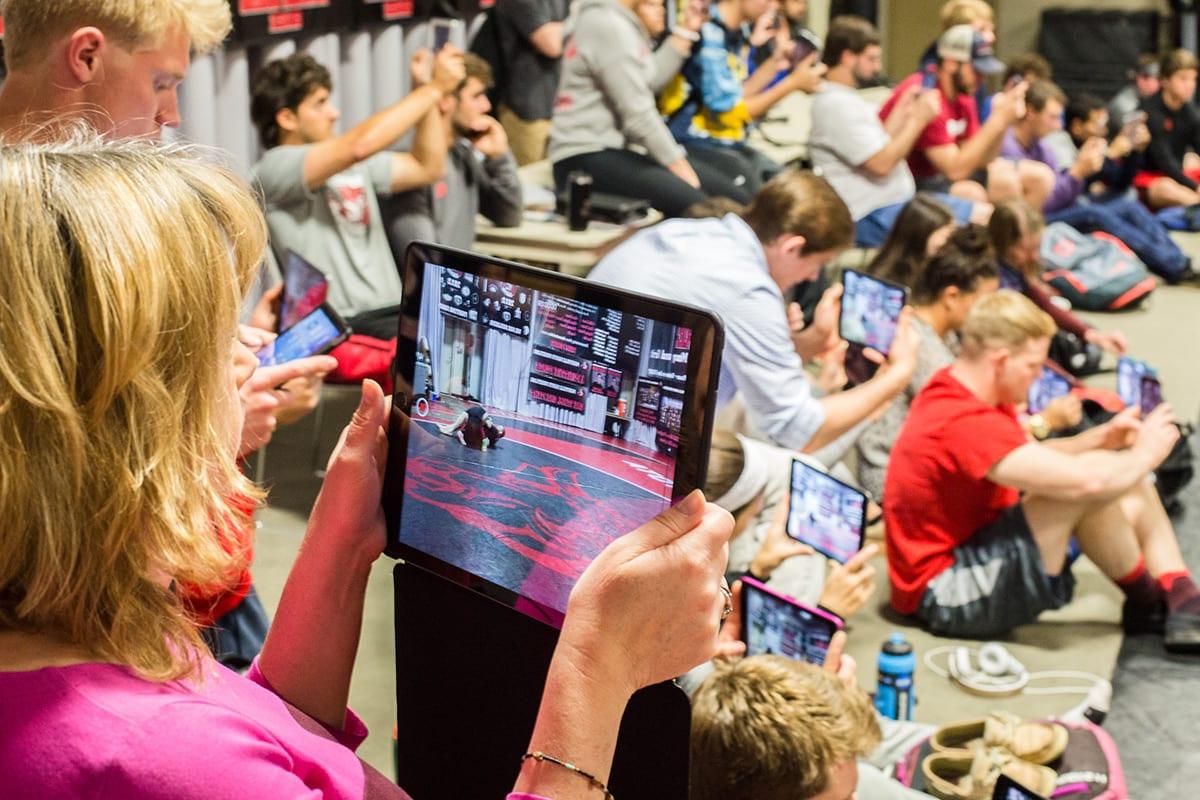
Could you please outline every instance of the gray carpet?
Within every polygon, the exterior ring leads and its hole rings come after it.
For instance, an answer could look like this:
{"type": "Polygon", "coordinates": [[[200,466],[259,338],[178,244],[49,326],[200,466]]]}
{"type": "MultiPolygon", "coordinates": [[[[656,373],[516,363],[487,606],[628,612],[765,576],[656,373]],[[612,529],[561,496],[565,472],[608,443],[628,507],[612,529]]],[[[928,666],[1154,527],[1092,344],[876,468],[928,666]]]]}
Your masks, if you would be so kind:
{"type": "MultiPolygon", "coordinates": [[[[1173,656],[1165,653],[1159,635],[1126,636],[1122,644],[1113,678],[1114,703],[1105,725],[1120,749],[1131,797],[1141,800],[1156,800],[1160,798],[1188,798],[1200,796],[1200,749],[1196,741],[1197,723],[1200,718],[1200,656],[1173,656]]],[[[1186,560],[1194,575],[1200,573],[1200,482],[1194,481],[1184,491],[1186,511],[1183,517],[1176,520],[1176,527],[1186,560]]],[[[1191,439],[1193,449],[1200,447],[1199,433],[1191,439]]]]}

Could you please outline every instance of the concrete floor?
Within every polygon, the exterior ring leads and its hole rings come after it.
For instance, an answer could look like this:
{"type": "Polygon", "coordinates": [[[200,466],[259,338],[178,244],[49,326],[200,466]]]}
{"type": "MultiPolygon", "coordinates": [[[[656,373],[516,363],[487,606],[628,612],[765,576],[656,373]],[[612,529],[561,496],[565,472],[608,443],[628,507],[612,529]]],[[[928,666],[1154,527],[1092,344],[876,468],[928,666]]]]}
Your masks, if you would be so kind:
{"type": "MultiPolygon", "coordinates": [[[[265,472],[272,507],[262,512],[254,566],[255,584],[269,612],[275,609],[287,574],[302,537],[305,520],[320,484],[313,474],[314,438],[320,438],[314,451],[323,459],[354,408],[354,392],[338,388],[329,390],[319,437],[314,437],[316,419],[312,417],[279,432],[266,454],[265,472]]],[[[1200,370],[1195,369],[1200,350],[1200,289],[1191,287],[1161,287],[1144,309],[1122,314],[1088,315],[1097,325],[1124,330],[1130,340],[1132,353],[1157,366],[1167,397],[1182,418],[1196,420],[1200,404],[1200,370]]],[[[1082,568],[1079,599],[1066,610],[1015,632],[1007,644],[1032,669],[1081,669],[1110,676],[1121,640],[1115,622],[1120,613],[1117,593],[1093,568],[1082,568]]],[[[369,585],[363,634],[351,693],[351,703],[373,732],[359,751],[363,758],[386,774],[393,775],[390,737],[395,716],[393,649],[391,563],[385,556],[376,565],[369,585]]],[[[962,693],[922,665],[916,677],[919,720],[935,723],[966,718],[998,706],[1022,714],[1054,713],[1072,706],[1078,698],[1066,695],[1047,699],[1025,696],[998,702],[981,700],[962,693]]],[[[874,662],[880,642],[893,630],[904,630],[920,653],[945,643],[892,619],[882,607],[887,591],[882,584],[877,591],[878,607],[870,607],[852,622],[850,650],[858,660],[862,685],[872,689],[875,677],[874,662]]],[[[1200,235],[1192,235],[1184,242],[1200,264],[1200,235]]],[[[1113,386],[1114,378],[1110,375],[1096,377],[1095,384],[1113,386]]],[[[1189,518],[1187,535],[1197,536],[1197,520],[1189,518]]]]}

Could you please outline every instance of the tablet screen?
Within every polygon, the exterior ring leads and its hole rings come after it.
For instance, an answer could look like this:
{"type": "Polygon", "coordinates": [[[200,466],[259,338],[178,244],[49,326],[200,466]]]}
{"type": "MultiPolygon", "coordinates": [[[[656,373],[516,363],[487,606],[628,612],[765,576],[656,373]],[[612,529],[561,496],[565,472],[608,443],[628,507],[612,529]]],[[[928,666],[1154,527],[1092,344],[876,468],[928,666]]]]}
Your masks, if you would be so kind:
{"type": "Polygon", "coordinates": [[[280,310],[279,331],[285,331],[292,327],[326,301],[328,290],[328,281],[323,272],[294,252],[289,250],[283,267],[284,287],[280,310]]]}
{"type": "Polygon", "coordinates": [[[584,569],[612,539],[643,524],[699,483],[697,453],[708,423],[702,403],[715,394],[714,326],[709,316],[673,313],[642,300],[632,305],[613,290],[535,271],[460,269],[429,262],[419,265],[421,291],[411,335],[400,337],[396,404],[407,410],[403,467],[390,463],[388,495],[400,494],[389,515],[395,555],[471,586],[552,624],[560,623],[571,588],[584,569]]]}
{"type": "Polygon", "coordinates": [[[745,655],[774,654],[805,661],[818,665],[823,665],[836,626],[831,620],[807,608],[759,588],[749,581],[744,581],[742,587],[745,596],[743,602],[743,634],[747,647],[745,655]]]}
{"type": "Polygon", "coordinates": [[[1030,386],[1027,401],[1027,409],[1030,414],[1041,413],[1053,399],[1069,394],[1072,386],[1067,379],[1051,367],[1043,365],[1040,375],[1030,386]]]}
{"type": "Polygon", "coordinates": [[[861,549],[865,525],[866,497],[864,493],[843,483],[798,459],[792,461],[791,493],[786,530],[789,536],[842,563],[846,562],[861,549]]]}
{"type": "Polygon", "coordinates": [[[1123,356],[1118,359],[1117,370],[1117,390],[1121,400],[1128,407],[1139,406],[1141,401],[1141,378],[1145,376],[1156,377],[1156,371],[1145,362],[1128,356],[1123,356]]]}
{"type": "Polygon", "coordinates": [[[841,302],[840,331],[842,338],[874,349],[886,355],[894,337],[899,316],[906,302],[906,289],[851,270],[846,270],[843,274],[844,291],[841,302]]]}

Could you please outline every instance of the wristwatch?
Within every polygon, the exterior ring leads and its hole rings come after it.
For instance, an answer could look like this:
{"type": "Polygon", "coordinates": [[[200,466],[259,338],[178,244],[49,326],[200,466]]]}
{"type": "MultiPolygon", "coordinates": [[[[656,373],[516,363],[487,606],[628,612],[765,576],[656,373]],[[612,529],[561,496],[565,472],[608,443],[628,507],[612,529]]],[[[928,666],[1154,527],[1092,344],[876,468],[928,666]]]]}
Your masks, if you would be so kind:
{"type": "Polygon", "coordinates": [[[1029,429],[1036,440],[1041,441],[1047,438],[1051,434],[1051,429],[1044,417],[1040,414],[1034,414],[1028,418],[1029,429]]]}

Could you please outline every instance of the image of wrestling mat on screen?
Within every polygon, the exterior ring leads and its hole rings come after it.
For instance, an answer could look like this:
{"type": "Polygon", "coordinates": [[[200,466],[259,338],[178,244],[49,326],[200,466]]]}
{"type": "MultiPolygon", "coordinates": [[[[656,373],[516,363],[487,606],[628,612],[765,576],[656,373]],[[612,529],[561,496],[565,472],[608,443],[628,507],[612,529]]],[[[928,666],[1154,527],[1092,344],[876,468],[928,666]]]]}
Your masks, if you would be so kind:
{"type": "Polygon", "coordinates": [[[671,503],[692,336],[692,329],[433,264],[424,265],[400,542],[553,609],[565,609],[566,597],[579,574],[612,538],[652,518],[671,503]]]}

